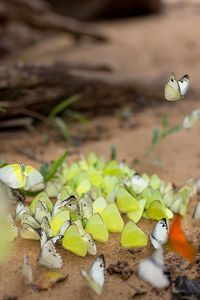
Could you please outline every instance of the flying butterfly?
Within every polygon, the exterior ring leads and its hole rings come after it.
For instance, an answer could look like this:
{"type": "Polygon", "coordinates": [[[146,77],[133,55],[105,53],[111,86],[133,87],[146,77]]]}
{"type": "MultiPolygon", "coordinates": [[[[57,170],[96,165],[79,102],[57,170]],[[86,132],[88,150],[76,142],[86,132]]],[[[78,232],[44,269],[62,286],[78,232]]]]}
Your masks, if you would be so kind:
{"type": "Polygon", "coordinates": [[[38,260],[40,264],[45,266],[49,268],[61,268],[63,264],[62,259],[60,255],[56,250],[56,249],[52,240],[48,240],[43,246],[40,253],[39,258],[38,260]]]}
{"type": "Polygon", "coordinates": [[[164,249],[160,248],[153,252],[152,256],[146,258],[140,261],[138,265],[137,274],[140,278],[149,283],[156,288],[160,289],[165,288],[169,286],[170,282],[169,278],[166,273],[167,270],[164,264],[163,254],[163,250],[164,249]]]}
{"type": "Polygon", "coordinates": [[[24,188],[26,190],[30,189],[30,187],[31,187],[42,182],[43,182],[43,176],[34,168],[30,166],[26,166],[23,164],[10,164],[12,165],[7,165],[1,168],[0,169],[0,179],[10,187],[16,189],[20,188],[24,188]]]}
{"type": "Polygon", "coordinates": [[[105,281],[106,277],[105,272],[105,264],[104,255],[100,255],[94,262],[88,272],[87,272],[83,269],[80,270],[81,275],[82,275],[85,280],[86,283],[96,294],[101,295],[105,281]]]}
{"type": "Polygon", "coordinates": [[[176,101],[182,99],[184,99],[183,98],[187,91],[189,86],[189,77],[188,75],[184,75],[183,77],[178,80],[177,79],[175,74],[173,73],[171,73],[170,77],[167,84],[165,86],[165,99],[169,101],[176,101]]]}
{"type": "Polygon", "coordinates": [[[188,241],[183,232],[181,226],[180,220],[180,216],[179,214],[175,214],[174,218],[170,227],[170,230],[168,236],[168,241],[165,245],[166,249],[170,250],[177,253],[181,255],[185,258],[191,263],[194,263],[194,259],[197,252],[196,248],[188,241]]]}
{"type": "Polygon", "coordinates": [[[150,236],[151,242],[155,249],[158,249],[162,247],[162,245],[166,243],[168,238],[168,223],[165,217],[159,221],[157,223],[154,227],[150,236]]]}

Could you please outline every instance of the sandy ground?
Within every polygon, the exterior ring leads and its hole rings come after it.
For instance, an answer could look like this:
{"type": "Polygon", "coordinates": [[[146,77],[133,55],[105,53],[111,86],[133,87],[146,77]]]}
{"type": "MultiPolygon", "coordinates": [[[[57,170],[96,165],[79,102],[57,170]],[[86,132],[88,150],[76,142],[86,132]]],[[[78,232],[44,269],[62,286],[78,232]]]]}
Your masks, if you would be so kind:
{"type": "MultiPolygon", "coordinates": [[[[134,113],[130,121],[123,124],[119,117],[121,111],[116,111],[112,115],[95,118],[88,125],[70,124],[71,131],[75,136],[88,138],[78,147],[73,146],[68,160],[78,158],[77,151],[87,155],[91,150],[109,159],[111,144],[117,148],[117,160],[125,159],[130,164],[136,159],[146,160],[141,164],[134,167],[138,172],[155,173],[163,180],[174,182],[179,188],[189,177],[199,178],[200,156],[200,144],[199,140],[200,122],[190,131],[182,130],[166,138],[159,145],[148,157],[147,153],[151,146],[151,136],[153,127],[161,124],[163,113],[167,112],[169,116],[169,122],[171,126],[181,123],[186,113],[199,106],[199,56],[200,42],[198,38],[200,9],[196,6],[187,6],[183,7],[176,6],[175,10],[168,9],[163,15],[124,21],[118,21],[101,25],[113,38],[112,50],[106,52],[103,45],[99,61],[103,62],[107,61],[117,68],[117,57],[113,58],[113,48],[118,47],[117,53],[121,49],[123,60],[118,60],[118,68],[124,68],[124,72],[131,72],[144,73],[150,75],[165,74],[175,71],[180,77],[184,73],[189,73],[191,77],[191,90],[195,90],[195,97],[189,96],[183,101],[176,103],[168,103],[163,100],[163,105],[159,107],[148,108],[138,113],[134,113]],[[159,165],[148,160],[152,158],[158,158],[163,161],[159,165]]],[[[47,291],[38,292],[27,286],[23,280],[22,269],[23,254],[27,253],[35,278],[47,270],[36,262],[40,249],[39,242],[35,241],[23,240],[19,237],[16,241],[12,254],[8,261],[0,270],[0,299],[5,295],[16,296],[21,300],[28,299],[99,299],[96,295],[85,286],[79,271],[82,267],[88,269],[95,257],[89,255],[85,258],[81,258],[71,253],[58,249],[63,258],[64,264],[62,271],[68,275],[68,279],[64,282],[59,283],[53,288],[47,291]]],[[[97,243],[98,255],[104,254],[107,268],[111,263],[115,264],[118,260],[127,261],[134,273],[129,279],[125,281],[117,275],[107,275],[106,283],[101,297],[105,299],[170,299],[171,286],[166,290],[158,291],[139,279],[135,273],[139,260],[151,254],[153,250],[151,244],[132,254],[120,246],[120,234],[111,234],[108,243],[97,243]],[[137,291],[145,293],[142,295],[136,295],[137,291]]],[[[16,151],[10,143],[16,143],[30,151],[34,151],[36,156],[47,161],[58,157],[69,147],[60,139],[55,141],[55,132],[50,133],[51,139],[48,146],[42,145],[42,133],[46,133],[46,129],[38,124],[33,133],[21,131],[0,133],[1,140],[0,157],[12,162],[23,162],[39,168],[39,163],[16,151]]],[[[169,252],[165,256],[166,264],[171,272],[172,280],[179,275],[188,275],[190,279],[199,277],[195,264],[191,269],[182,270],[189,265],[185,260],[175,254],[169,252]]],[[[189,239],[193,241],[198,249],[200,243],[199,228],[200,222],[192,220],[192,213],[198,199],[194,196],[188,206],[188,212],[186,218],[182,220],[183,228],[189,239]]],[[[155,224],[152,220],[142,219],[138,225],[144,230],[150,231],[155,224]]],[[[82,45],[83,49],[81,59],[91,57],[92,64],[92,50],[82,45]]],[[[68,51],[70,59],[75,61],[76,53],[68,51]]],[[[58,51],[64,52],[64,44],[58,51]]]]}

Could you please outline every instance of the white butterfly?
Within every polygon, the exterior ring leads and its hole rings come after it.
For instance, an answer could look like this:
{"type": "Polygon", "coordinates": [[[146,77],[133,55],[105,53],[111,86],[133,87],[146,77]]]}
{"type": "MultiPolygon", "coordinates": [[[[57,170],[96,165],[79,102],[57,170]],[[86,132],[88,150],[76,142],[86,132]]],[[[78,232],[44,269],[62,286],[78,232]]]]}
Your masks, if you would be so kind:
{"type": "Polygon", "coordinates": [[[44,230],[47,235],[47,237],[53,237],[53,234],[52,229],[49,222],[48,218],[46,217],[47,216],[43,217],[41,224],[41,228],[44,230]]]}
{"type": "Polygon", "coordinates": [[[193,217],[192,215],[193,219],[200,219],[200,202],[199,202],[196,207],[193,213],[193,217]]]}
{"type": "Polygon", "coordinates": [[[26,166],[23,164],[11,164],[0,168],[0,179],[10,187],[15,189],[19,188],[23,188],[27,190],[31,187],[39,183],[43,182],[43,176],[34,168],[30,166],[26,166]]]}
{"type": "Polygon", "coordinates": [[[168,239],[168,223],[166,219],[164,218],[157,222],[157,223],[154,227],[150,236],[151,242],[155,249],[159,249],[162,245],[166,243],[168,239]]]}
{"type": "Polygon", "coordinates": [[[105,263],[104,256],[102,255],[100,255],[94,262],[88,272],[87,272],[83,269],[80,270],[81,275],[82,275],[85,280],[86,284],[96,292],[96,294],[100,295],[102,292],[103,287],[105,282],[106,277],[105,274],[105,263]]]}
{"type": "Polygon", "coordinates": [[[35,220],[36,219],[40,224],[45,216],[46,217],[47,217],[50,223],[51,219],[51,215],[45,202],[40,200],[38,201],[37,202],[35,206],[34,213],[35,220]]]}
{"type": "Polygon", "coordinates": [[[40,253],[39,258],[38,260],[40,264],[45,266],[49,268],[62,268],[63,263],[60,255],[56,250],[55,245],[54,247],[54,243],[52,240],[48,240],[43,246],[40,253]]]}
{"type": "Polygon", "coordinates": [[[35,229],[31,226],[25,223],[23,223],[21,227],[20,233],[21,237],[25,239],[29,239],[40,240],[40,236],[37,230],[35,229]]]}
{"type": "Polygon", "coordinates": [[[87,233],[85,233],[82,237],[85,242],[87,245],[87,253],[92,255],[96,255],[97,251],[96,245],[91,234],[87,233]]]}
{"type": "Polygon", "coordinates": [[[174,73],[171,73],[170,77],[167,84],[165,86],[165,99],[169,101],[176,101],[182,99],[183,97],[186,93],[188,89],[189,85],[189,76],[187,75],[185,75],[180,79],[178,81],[174,73]]]}
{"type": "Polygon", "coordinates": [[[138,266],[137,273],[138,276],[145,281],[149,283],[156,288],[162,289],[168,287],[170,283],[170,281],[168,277],[165,273],[166,271],[166,267],[164,266],[163,253],[163,249],[161,248],[159,249],[154,251],[152,255],[153,256],[151,256],[140,261],[138,266]]]}
{"type": "Polygon", "coordinates": [[[32,269],[28,261],[28,258],[26,254],[24,254],[24,257],[22,270],[23,274],[30,283],[32,283],[33,282],[33,278],[32,269]]]}
{"type": "Polygon", "coordinates": [[[47,235],[43,229],[41,227],[40,234],[40,241],[41,249],[47,241],[48,239],[47,235]]]}
{"type": "Polygon", "coordinates": [[[134,192],[138,193],[137,194],[142,192],[148,185],[148,181],[144,180],[141,176],[137,175],[135,175],[133,176],[131,181],[134,192]]]}
{"type": "Polygon", "coordinates": [[[30,213],[25,211],[23,214],[21,222],[21,224],[25,223],[31,226],[36,229],[39,229],[40,228],[40,224],[30,213]]]}
{"type": "Polygon", "coordinates": [[[26,206],[22,203],[24,202],[18,201],[17,206],[16,204],[15,217],[16,221],[18,221],[22,220],[23,215],[25,212],[29,212],[29,211],[28,207],[24,207],[26,206]]]}
{"type": "Polygon", "coordinates": [[[196,122],[200,117],[200,110],[198,109],[193,110],[191,113],[190,113],[186,115],[183,121],[183,127],[187,129],[189,129],[194,126],[194,125],[196,122]]]}
{"type": "Polygon", "coordinates": [[[59,206],[65,208],[70,209],[68,210],[72,213],[79,214],[80,210],[79,203],[77,199],[74,195],[71,195],[71,196],[61,202],[61,206],[59,206]]]}
{"type": "Polygon", "coordinates": [[[62,225],[60,228],[59,232],[58,233],[59,236],[64,236],[64,234],[67,229],[71,224],[69,220],[66,220],[62,225]]]}

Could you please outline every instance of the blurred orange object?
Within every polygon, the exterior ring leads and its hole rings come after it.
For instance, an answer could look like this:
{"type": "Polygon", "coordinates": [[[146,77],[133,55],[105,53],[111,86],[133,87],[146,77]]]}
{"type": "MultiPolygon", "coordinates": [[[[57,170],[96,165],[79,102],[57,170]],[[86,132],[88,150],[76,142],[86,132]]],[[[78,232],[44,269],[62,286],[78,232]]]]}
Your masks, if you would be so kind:
{"type": "Polygon", "coordinates": [[[168,237],[168,241],[165,245],[166,250],[170,250],[177,253],[181,255],[185,258],[192,264],[194,263],[194,259],[197,252],[196,248],[193,245],[193,244],[188,241],[183,232],[181,226],[180,218],[181,218],[179,214],[175,214],[171,225],[168,237]]]}

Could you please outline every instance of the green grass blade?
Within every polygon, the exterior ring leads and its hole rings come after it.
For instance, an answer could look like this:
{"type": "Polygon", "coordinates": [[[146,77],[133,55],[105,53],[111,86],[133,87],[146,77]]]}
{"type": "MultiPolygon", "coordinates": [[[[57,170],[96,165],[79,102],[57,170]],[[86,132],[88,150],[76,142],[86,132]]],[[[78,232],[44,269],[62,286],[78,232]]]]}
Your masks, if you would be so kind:
{"type": "Polygon", "coordinates": [[[115,160],[116,158],[116,148],[113,146],[111,146],[111,149],[110,160],[115,160]]]}
{"type": "Polygon", "coordinates": [[[46,182],[50,180],[54,175],[61,164],[62,164],[66,157],[68,153],[69,152],[65,152],[58,160],[53,163],[51,168],[46,174],[44,178],[45,183],[46,182]]]}
{"type": "Polygon", "coordinates": [[[152,143],[153,147],[156,147],[159,142],[159,131],[158,127],[154,127],[153,129],[152,136],[152,143]]]}
{"type": "Polygon", "coordinates": [[[80,95],[75,95],[61,102],[56,106],[53,108],[51,112],[50,112],[48,117],[52,119],[53,118],[65,109],[66,107],[80,99],[80,95]]]}
{"type": "Polygon", "coordinates": [[[167,132],[168,122],[168,114],[165,112],[163,116],[162,123],[162,132],[161,136],[162,138],[166,136],[167,132]]]}
{"type": "Polygon", "coordinates": [[[61,118],[57,117],[54,120],[54,121],[57,126],[61,131],[65,138],[67,142],[71,142],[71,136],[69,132],[68,128],[66,124],[61,118]]]}
{"type": "Polygon", "coordinates": [[[79,122],[83,123],[87,123],[90,121],[80,113],[72,110],[67,109],[64,113],[65,116],[72,117],[79,121],[79,122]]]}
{"type": "Polygon", "coordinates": [[[178,131],[184,127],[181,125],[177,125],[171,128],[167,131],[167,135],[174,133],[178,131]]]}

